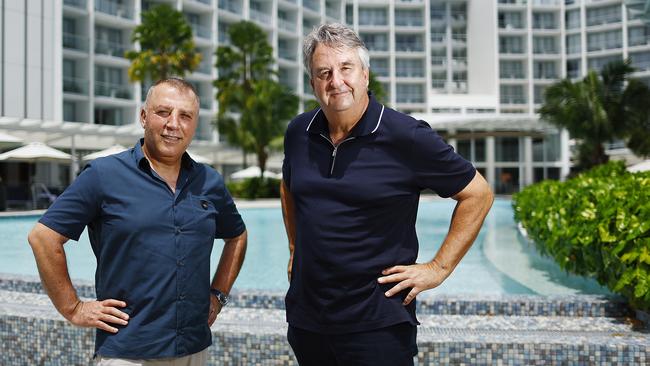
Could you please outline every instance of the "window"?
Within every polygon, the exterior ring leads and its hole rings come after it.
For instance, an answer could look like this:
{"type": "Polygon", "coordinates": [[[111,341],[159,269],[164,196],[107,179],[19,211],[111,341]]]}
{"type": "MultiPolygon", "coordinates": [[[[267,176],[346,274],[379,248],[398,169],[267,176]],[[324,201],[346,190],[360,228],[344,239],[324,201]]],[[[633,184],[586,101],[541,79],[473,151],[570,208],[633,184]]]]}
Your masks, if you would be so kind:
{"type": "Polygon", "coordinates": [[[572,11],[567,11],[565,14],[566,25],[567,29],[575,29],[580,27],[580,10],[570,10],[572,11]]]}
{"type": "Polygon", "coordinates": [[[386,8],[359,8],[359,25],[373,25],[375,26],[388,25],[388,17],[386,8]]]}
{"type": "Polygon", "coordinates": [[[576,34],[572,35],[568,35],[566,38],[566,44],[567,52],[570,54],[580,53],[581,51],[581,35],[579,34],[576,34]]]}
{"type": "Polygon", "coordinates": [[[543,104],[544,102],[544,95],[545,89],[548,87],[545,85],[535,85],[534,88],[534,103],[537,104],[543,104]]]}
{"type": "Polygon", "coordinates": [[[523,85],[500,85],[500,100],[502,104],[523,104],[527,102],[525,97],[523,85]]]}
{"type": "Polygon", "coordinates": [[[497,136],[495,139],[495,161],[500,162],[519,162],[519,138],[515,137],[501,137],[497,136]]]}
{"type": "Polygon", "coordinates": [[[409,10],[401,9],[397,9],[395,12],[395,25],[400,26],[423,26],[423,19],[422,15],[424,13],[420,10],[412,9],[414,10],[408,9],[409,10]]]}
{"type": "Polygon", "coordinates": [[[629,46],[633,46],[650,44],[650,24],[642,27],[630,27],[628,33],[628,42],[629,46]]]}
{"type": "Polygon", "coordinates": [[[599,71],[603,68],[602,67],[608,63],[619,60],[622,60],[622,55],[617,55],[615,56],[611,56],[599,57],[589,58],[588,61],[588,67],[589,69],[593,69],[599,71]]]}
{"type": "Polygon", "coordinates": [[[650,52],[644,52],[640,53],[630,53],[629,56],[631,63],[632,66],[638,70],[644,71],[649,70],[650,70],[650,52]]]}
{"type": "Polygon", "coordinates": [[[556,63],[553,61],[534,61],[533,66],[533,73],[535,79],[558,79],[558,74],[556,68],[556,63]]]}
{"type": "Polygon", "coordinates": [[[566,64],[567,72],[567,77],[570,78],[574,79],[579,77],[581,73],[581,61],[579,60],[567,60],[566,64]]]}
{"type": "Polygon", "coordinates": [[[500,77],[507,79],[519,79],[525,77],[523,61],[513,61],[501,60],[500,63],[500,77]]]}
{"type": "Polygon", "coordinates": [[[422,35],[416,34],[395,34],[395,46],[397,51],[403,51],[412,52],[423,51],[424,49],[423,43],[423,39],[422,35]]]}
{"type": "Polygon", "coordinates": [[[396,76],[401,77],[424,77],[424,69],[423,60],[419,59],[396,59],[396,76]]]}
{"type": "Polygon", "coordinates": [[[621,21],[621,5],[614,5],[606,7],[599,8],[587,9],[586,20],[588,26],[592,26],[599,25],[603,24],[616,23],[621,21]]]}
{"type": "Polygon", "coordinates": [[[361,37],[364,43],[369,51],[388,51],[388,39],[386,34],[382,33],[360,33],[361,37]]]}
{"type": "Polygon", "coordinates": [[[538,54],[558,54],[558,49],[556,39],[556,37],[550,36],[534,36],[533,39],[533,53],[538,54]]]}
{"type": "Polygon", "coordinates": [[[500,44],[500,52],[507,54],[519,54],[524,52],[524,41],[523,37],[515,36],[502,36],[499,38],[500,44]]]}
{"type": "Polygon", "coordinates": [[[353,6],[354,5],[348,4],[347,4],[345,8],[346,21],[347,25],[352,26],[354,22],[353,19],[354,19],[353,6]]]}
{"type": "Polygon", "coordinates": [[[388,59],[382,58],[371,58],[370,62],[371,66],[371,71],[374,75],[386,77],[389,76],[389,63],[388,59]]]}
{"type": "Polygon", "coordinates": [[[424,90],[423,85],[417,84],[396,84],[397,103],[424,103],[424,90]]]}
{"type": "Polygon", "coordinates": [[[587,47],[588,51],[596,51],[608,49],[614,49],[622,47],[622,34],[621,30],[615,30],[613,31],[602,32],[596,33],[588,34],[587,39],[587,47]]]}
{"type": "Polygon", "coordinates": [[[63,101],[63,120],[66,121],[73,122],[77,121],[76,114],[76,106],[74,102],[67,101],[63,101]]]}
{"type": "Polygon", "coordinates": [[[523,29],[523,18],[521,12],[510,12],[501,11],[499,14],[499,28],[504,29],[523,29]]]}
{"type": "Polygon", "coordinates": [[[533,18],[533,29],[557,29],[557,24],[555,14],[550,12],[535,12],[532,14],[533,18]]]}

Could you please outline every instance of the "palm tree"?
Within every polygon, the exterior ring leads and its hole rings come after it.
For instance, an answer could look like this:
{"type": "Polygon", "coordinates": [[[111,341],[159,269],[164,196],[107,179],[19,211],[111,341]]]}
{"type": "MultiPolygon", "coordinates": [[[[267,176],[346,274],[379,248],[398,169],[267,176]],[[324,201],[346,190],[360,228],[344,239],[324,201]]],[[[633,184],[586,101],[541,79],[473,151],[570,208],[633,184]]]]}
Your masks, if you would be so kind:
{"type": "Polygon", "coordinates": [[[273,50],[268,42],[266,33],[252,22],[242,21],[231,26],[227,31],[232,45],[220,46],[216,51],[216,66],[220,75],[214,84],[217,89],[216,98],[219,104],[217,123],[220,133],[225,135],[229,143],[241,147],[244,153],[244,159],[247,152],[255,152],[261,173],[265,170],[270,148],[279,147],[287,121],[297,113],[298,98],[284,86],[274,80],[275,74],[272,69],[273,59],[273,50]]]}
{"type": "Polygon", "coordinates": [[[125,57],[132,61],[128,71],[130,81],[160,80],[173,75],[182,77],[185,73],[194,71],[198,66],[201,60],[201,54],[196,50],[193,40],[192,30],[182,13],[165,4],[159,4],[142,13],[142,23],[136,27],[132,35],[132,42],[139,42],[141,51],[129,51],[125,53],[125,57]]]}
{"type": "Polygon", "coordinates": [[[650,131],[648,127],[648,110],[647,103],[650,92],[641,82],[629,77],[634,70],[628,62],[619,61],[606,64],[599,75],[593,69],[580,81],[576,82],[566,79],[552,85],[545,92],[545,102],[539,112],[543,119],[559,127],[567,129],[571,136],[581,140],[578,152],[578,169],[586,169],[607,162],[608,158],[604,150],[603,143],[619,138],[627,140],[629,146],[636,154],[642,151],[636,148],[646,146],[650,131]],[[639,136],[632,136],[635,134],[645,135],[645,140],[638,141],[639,136]]]}

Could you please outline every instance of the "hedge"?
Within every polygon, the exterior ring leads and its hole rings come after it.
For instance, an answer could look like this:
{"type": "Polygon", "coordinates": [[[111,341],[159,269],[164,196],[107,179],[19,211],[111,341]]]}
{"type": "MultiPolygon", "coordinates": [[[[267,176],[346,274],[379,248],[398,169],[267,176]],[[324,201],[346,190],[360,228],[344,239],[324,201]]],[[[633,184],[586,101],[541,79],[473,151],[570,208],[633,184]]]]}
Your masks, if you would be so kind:
{"type": "Polygon", "coordinates": [[[280,179],[264,178],[254,177],[256,178],[250,178],[240,181],[232,181],[227,183],[227,188],[233,197],[248,199],[267,198],[280,198],[280,179]]]}
{"type": "Polygon", "coordinates": [[[600,284],[625,297],[634,308],[650,311],[650,172],[638,173],[628,173],[622,162],[613,162],[595,168],[563,183],[556,181],[545,181],[528,187],[513,196],[513,203],[516,221],[520,222],[541,252],[554,258],[562,268],[572,273],[595,278],[600,284]]]}

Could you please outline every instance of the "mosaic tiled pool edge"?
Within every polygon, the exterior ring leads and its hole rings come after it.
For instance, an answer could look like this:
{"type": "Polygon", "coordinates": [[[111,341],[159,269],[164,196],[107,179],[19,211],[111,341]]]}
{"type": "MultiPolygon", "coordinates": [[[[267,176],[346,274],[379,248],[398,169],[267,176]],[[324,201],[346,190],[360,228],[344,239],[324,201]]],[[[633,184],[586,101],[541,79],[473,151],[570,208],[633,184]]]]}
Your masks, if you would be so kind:
{"type": "MultiPolygon", "coordinates": [[[[617,365],[644,365],[650,363],[650,334],[628,331],[622,319],[611,322],[606,318],[621,318],[630,314],[629,308],[618,299],[579,295],[575,296],[551,297],[512,295],[462,297],[446,295],[421,301],[418,311],[423,324],[420,328],[418,340],[419,352],[418,359],[419,365],[457,365],[520,364],[537,365],[560,364],[617,365]],[[566,333],[538,329],[527,323],[551,324],[561,330],[565,321],[576,330],[566,333]],[[612,327],[609,331],[580,332],[582,324],[597,324],[601,318],[602,328],[612,327]]],[[[48,302],[37,279],[29,276],[0,275],[0,365],[92,365],[92,355],[94,331],[72,326],[63,320],[48,302]],[[12,297],[13,305],[8,305],[7,296],[12,297]]],[[[247,291],[235,293],[234,306],[229,308],[213,331],[213,345],[209,350],[209,365],[297,365],[286,341],[286,324],[283,317],[283,294],[269,291],[247,291]]],[[[92,283],[75,283],[81,296],[92,297],[94,292],[92,283]]]]}
{"type": "MultiPolygon", "coordinates": [[[[554,296],[520,295],[438,295],[430,293],[418,298],[418,314],[458,315],[497,315],[520,316],[593,316],[622,317],[633,316],[633,312],[621,298],[610,297],[595,295],[574,295],[554,296]]],[[[233,290],[231,306],[243,308],[284,309],[284,292],[261,290],[249,290],[241,291],[233,290]]],[[[37,277],[0,273],[0,290],[34,293],[44,293],[41,283],[37,277]]],[[[73,281],[80,297],[94,298],[95,294],[93,283],[85,281],[73,281]]]]}

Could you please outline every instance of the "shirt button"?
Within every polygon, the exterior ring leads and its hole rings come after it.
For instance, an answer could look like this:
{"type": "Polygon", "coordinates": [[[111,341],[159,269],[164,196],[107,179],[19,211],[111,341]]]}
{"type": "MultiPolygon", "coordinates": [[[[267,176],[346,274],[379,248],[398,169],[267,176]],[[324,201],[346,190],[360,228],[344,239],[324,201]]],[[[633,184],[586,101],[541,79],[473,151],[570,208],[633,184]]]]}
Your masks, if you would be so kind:
{"type": "Polygon", "coordinates": [[[184,334],[184,331],[182,329],[178,329],[177,332],[177,334],[182,335],[184,334]]]}
{"type": "Polygon", "coordinates": [[[175,232],[177,235],[181,233],[181,229],[180,227],[176,227],[175,232]]]}
{"type": "Polygon", "coordinates": [[[178,260],[177,262],[177,266],[184,266],[184,262],[182,260],[178,260]]]}
{"type": "Polygon", "coordinates": [[[179,300],[184,300],[185,299],[185,295],[184,294],[180,294],[182,295],[179,295],[179,300]]]}

